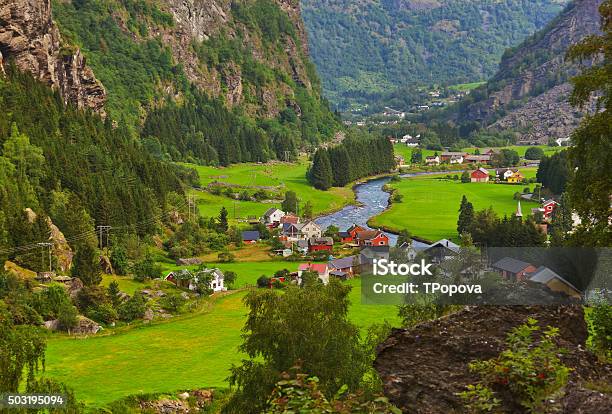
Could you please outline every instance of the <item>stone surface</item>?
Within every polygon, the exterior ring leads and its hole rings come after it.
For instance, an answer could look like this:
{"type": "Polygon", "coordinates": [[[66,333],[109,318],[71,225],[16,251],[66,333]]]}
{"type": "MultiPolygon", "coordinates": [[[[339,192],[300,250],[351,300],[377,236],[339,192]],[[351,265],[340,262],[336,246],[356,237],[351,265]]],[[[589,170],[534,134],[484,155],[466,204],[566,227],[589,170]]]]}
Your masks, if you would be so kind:
{"type": "MultiPolygon", "coordinates": [[[[600,18],[598,7],[602,0],[578,0],[574,7],[563,13],[549,26],[532,39],[517,47],[514,52],[503,57],[498,72],[489,83],[490,90],[486,98],[467,107],[466,119],[485,122],[495,128],[513,128],[521,131],[521,140],[526,143],[535,142],[546,144],[549,139],[567,138],[576,127],[583,114],[568,104],[571,85],[566,81],[580,71],[579,65],[565,60],[565,54],[569,46],[578,42],[587,36],[600,32],[600,18]],[[530,64],[524,65],[524,59],[529,60],[530,64]]],[[[585,110],[594,110],[592,106],[585,110]]],[[[593,62],[583,62],[587,65],[593,62]]]]}
{"type": "Polygon", "coordinates": [[[105,89],[95,77],[91,69],[87,66],[85,58],[79,49],[63,43],[58,28],[52,19],[51,6],[51,0],[0,0],[0,52],[5,65],[10,59],[20,70],[30,72],[38,79],[59,91],[65,102],[70,102],[80,108],[87,108],[102,113],[106,95],[105,89]]]}
{"type": "MultiPolygon", "coordinates": [[[[545,412],[580,413],[580,406],[572,403],[573,395],[580,394],[585,401],[599,401],[599,396],[582,391],[587,381],[602,381],[609,384],[612,379],[612,366],[601,363],[596,356],[585,350],[585,342],[588,335],[581,306],[552,307],[498,306],[470,307],[444,318],[420,324],[410,330],[394,329],[390,337],[379,347],[374,367],[381,376],[385,393],[403,412],[418,413],[437,413],[464,412],[463,404],[456,394],[465,390],[466,385],[478,382],[478,377],[471,373],[468,366],[471,361],[495,358],[505,347],[506,335],[512,328],[524,323],[530,317],[537,319],[542,327],[549,325],[560,328],[559,345],[570,352],[562,356],[563,362],[573,370],[570,375],[570,385],[574,384],[574,392],[569,385],[565,394],[545,412]],[[566,411],[558,411],[558,404],[568,406],[566,411]]],[[[522,413],[523,409],[512,399],[502,395],[503,412],[522,413]]]]}

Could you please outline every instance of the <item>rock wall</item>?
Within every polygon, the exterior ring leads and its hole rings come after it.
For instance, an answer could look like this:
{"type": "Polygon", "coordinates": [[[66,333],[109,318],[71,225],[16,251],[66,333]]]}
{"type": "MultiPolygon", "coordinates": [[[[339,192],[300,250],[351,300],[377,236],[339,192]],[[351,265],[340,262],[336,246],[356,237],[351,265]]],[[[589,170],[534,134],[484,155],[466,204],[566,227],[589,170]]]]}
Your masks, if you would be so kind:
{"type": "Polygon", "coordinates": [[[587,36],[600,32],[600,17],[598,8],[603,0],[576,0],[571,8],[567,9],[545,29],[521,45],[512,53],[506,54],[502,60],[499,71],[488,84],[489,89],[487,98],[470,105],[466,113],[468,119],[488,123],[500,113],[504,113],[501,119],[495,122],[494,127],[523,129],[522,141],[545,143],[551,138],[566,138],[574,130],[582,116],[567,102],[572,86],[566,81],[580,71],[578,66],[564,59],[569,46],[578,42],[587,36]]]}
{"type": "Polygon", "coordinates": [[[87,66],[85,58],[78,48],[73,48],[63,44],[59,31],[52,19],[50,0],[0,0],[0,71],[4,71],[4,65],[11,61],[21,70],[30,72],[39,79],[60,92],[65,102],[70,102],[81,108],[88,108],[102,114],[106,95],[105,89],[95,77],[92,70],[87,66]]]}

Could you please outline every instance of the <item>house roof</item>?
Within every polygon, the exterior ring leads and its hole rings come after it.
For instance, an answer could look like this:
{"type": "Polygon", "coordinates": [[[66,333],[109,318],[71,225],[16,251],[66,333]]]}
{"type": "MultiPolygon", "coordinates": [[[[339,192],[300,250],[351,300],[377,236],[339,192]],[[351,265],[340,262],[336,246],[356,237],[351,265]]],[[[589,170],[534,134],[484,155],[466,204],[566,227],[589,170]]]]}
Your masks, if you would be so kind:
{"type": "Polygon", "coordinates": [[[300,239],[302,240],[298,240],[296,243],[299,249],[300,248],[307,248],[308,246],[308,240],[306,240],[300,239]]]}
{"type": "Polygon", "coordinates": [[[553,203],[557,204],[557,202],[556,201],[552,199],[549,199],[545,201],[541,204],[545,206],[546,205],[553,203]]]}
{"type": "Polygon", "coordinates": [[[463,152],[442,152],[441,156],[446,157],[459,156],[463,156],[466,154],[463,152]]]}
{"type": "Polygon", "coordinates": [[[488,170],[482,167],[481,167],[476,170],[472,172],[472,176],[473,175],[480,172],[481,173],[487,175],[489,174],[488,170]]]}
{"type": "Polygon", "coordinates": [[[260,232],[258,231],[243,231],[242,234],[242,239],[247,241],[258,240],[260,239],[260,232]]]}
{"type": "Polygon", "coordinates": [[[512,273],[518,273],[526,268],[531,265],[530,263],[509,257],[504,257],[491,266],[494,268],[512,273]]]}
{"type": "Polygon", "coordinates": [[[282,218],[281,216],[280,222],[284,224],[286,223],[290,223],[295,224],[299,223],[299,219],[300,220],[298,216],[291,214],[285,214],[282,218]]]}
{"type": "Polygon", "coordinates": [[[350,256],[346,257],[333,260],[328,263],[329,267],[333,269],[343,269],[352,267],[354,263],[356,256],[350,256]]]}
{"type": "Polygon", "coordinates": [[[496,174],[500,175],[504,174],[508,171],[516,172],[520,171],[516,168],[500,168],[495,170],[496,172],[496,174]]]}
{"type": "Polygon", "coordinates": [[[285,213],[281,210],[277,208],[270,208],[264,213],[264,217],[269,217],[273,214],[278,211],[284,214],[285,213]]]}
{"type": "Polygon", "coordinates": [[[352,225],[352,226],[348,228],[347,232],[349,232],[356,229],[366,230],[363,227],[355,224],[352,225]]]}
{"type": "Polygon", "coordinates": [[[361,250],[360,254],[365,257],[369,259],[380,258],[378,257],[388,256],[389,254],[390,247],[388,246],[369,246],[361,250]]]}
{"type": "Polygon", "coordinates": [[[322,245],[333,246],[333,239],[330,237],[311,237],[309,240],[309,244],[312,245],[322,245]]]}
{"type": "Polygon", "coordinates": [[[339,237],[344,238],[346,238],[351,237],[349,232],[347,231],[342,231],[338,233],[339,237]]]}
{"type": "Polygon", "coordinates": [[[434,159],[439,158],[439,156],[426,156],[426,160],[436,160],[434,159]]]}
{"type": "Polygon", "coordinates": [[[459,252],[460,248],[460,246],[447,239],[441,239],[424,249],[424,250],[428,250],[432,248],[439,247],[444,247],[454,252],[459,252]]]}
{"type": "Polygon", "coordinates": [[[357,238],[361,240],[370,240],[375,238],[379,236],[379,235],[383,235],[385,234],[378,230],[367,230],[360,232],[357,234],[357,238]]]}
{"type": "Polygon", "coordinates": [[[544,266],[540,266],[536,271],[530,274],[529,279],[531,281],[546,284],[553,279],[557,279],[578,292],[580,292],[575,286],[558,274],[549,268],[544,266]]]}
{"type": "Polygon", "coordinates": [[[300,264],[298,270],[301,271],[315,271],[321,274],[325,273],[328,269],[328,268],[327,264],[323,263],[306,263],[304,264],[300,264]]]}
{"type": "Polygon", "coordinates": [[[330,275],[342,278],[344,278],[347,274],[346,272],[335,270],[337,271],[332,271],[331,270],[330,275]]]}

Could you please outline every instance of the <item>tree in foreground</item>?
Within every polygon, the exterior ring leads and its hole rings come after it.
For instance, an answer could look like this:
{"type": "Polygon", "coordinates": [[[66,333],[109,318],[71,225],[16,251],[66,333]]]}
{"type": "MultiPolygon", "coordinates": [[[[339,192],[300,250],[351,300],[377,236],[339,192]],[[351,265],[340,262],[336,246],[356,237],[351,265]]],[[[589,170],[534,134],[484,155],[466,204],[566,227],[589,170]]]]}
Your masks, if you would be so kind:
{"type": "Polygon", "coordinates": [[[239,349],[251,358],[231,368],[230,384],[236,391],[225,410],[230,413],[259,413],[266,408],[266,402],[281,374],[292,368],[297,363],[301,363],[302,371],[318,378],[320,391],[329,399],[345,385],[350,393],[360,388],[365,374],[372,371],[372,350],[360,341],[359,328],[348,320],[349,294],[351,288],[332,279],[328,285],[317,283],[304,288],[290,287],[280,294],[273,290],[258,290],[250,292],[245,298],[245,302],[250,311],[243,332],[244,342],[239,349]]]}
{"type": "Polygon", "coordinates": [[[612,176],[605,172],[611,169],[610,156],[612,149],[612,0],[604,0],[599,7],[602,20],[602,34],[589,36],[569,49],[568,58],[577,61],[596,62],[596,64],[584,68],[581,74],[572,79],[574,88],[570,100],[573,105],[584,108],[590,101],[592,96],[598,94],[597,103],[598,111],[585,117],[577,130],[572,135],[573,146],[569,150],[570,160],[575,171],[574,176],[570,183],[569,192],[575,209],[582,220],[582,225],[575,234],[576,240],[581,244],[608,246],[612,245],[612,231],[609,225],[610,213],[610,195],[612,191],[612,176]]]}

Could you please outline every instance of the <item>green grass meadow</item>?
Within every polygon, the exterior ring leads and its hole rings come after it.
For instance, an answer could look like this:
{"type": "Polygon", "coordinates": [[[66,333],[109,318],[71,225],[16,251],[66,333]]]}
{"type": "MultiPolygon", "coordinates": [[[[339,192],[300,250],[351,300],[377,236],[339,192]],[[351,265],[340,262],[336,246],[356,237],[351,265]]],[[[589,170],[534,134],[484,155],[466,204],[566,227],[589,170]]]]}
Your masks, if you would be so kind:
{"type": "MultiPolygon", "coordinates": [[[[82,338],[73,338],[62,335],[53,335],[48,342],[45,375],[65,383],[74,389],[76,396],[90,407],[101,407],[111,402],[133,394],[160,393],[203,387],[227,387],[226,379],[232,364],[238,364],[243,357],[238,351],[241,340],[240,336],[247,312],[242,301],[246,291],[239,291],[214,300],[212,306],[206,310],[192,315],[187,315],[156,324],[125,329],[113,334],[82,338]]],[[[361,305],[359,278],[345,282],[351,285],[349,319],[365,331],[370,325],[387,321],[394,327],[401,326],[396,307],[392,305],[361,305]]],[[[262,268],[279,264],[274,262],[268,264],[261,264],[262,268]]],[[[256,268],[254,263],[244,263],[256,268]]]]}
{"type": "MultiPolygon", "coordinates": [[[[500,215],[510,215],[516,211],[517,201],[512,198],[515,192],[520,192],[528,185],[515,185],[484,183],[467,183],[463,184],[458,181],[440,179],[431,176],[402,179],[404,180],[390,185],[403,196],[403,202],[394,204],[385,212],[371,220],[372,226],[380,226],[395,230],[407,229],[412,235],[435,241],[444,238],[457,239],[456,225],[460,203],[464,194],[473,205],[475,209],[480,210],[491,206],[500,215]]],[[[521,201],[524,216],[528,214],[531,207],[536,207],[535,203],[521,201]]],[[[535,176],[535,168],[520,170],[527,178],[535,176]]]]}
{"type": "MultiPolygon", "coordinates": [[[[405,145],[405,144],[398,143],[394,145],[394,150],[396,155],[400,155],[405,158],[406,163],[410,163],[412,155],[413,148],[405,145]]],[[[565,148],[563,147],[551,147],[544,145],[537,146],[543,149],[545,155],[550,156],[559,151],[565,148]]],[[[515,150],[519,155],[519,156],[523,157],[526,151],[531,146],[519,146],[515,145],[513,146],[503,147],[505,148],[515,150]]],[[[437,151],[438,155],[444,151],[439,151],[424,149],[422,149],[423,159],[427,156],[433,156],[437,151]]],[[[475,147],[469,147],[467,148],[463,148],[463,151],[470,154],[474,154],[476,149],[475,147]]]]}
{"type": "MultiPolygon", "coordinates": [[[[337,210],[354,201],[354,194],[349,186],[341,188],[333,188],[328,191],[322,191],[314,188],[306,181],[306,173],[309,162],[303,158],[298,163],[281,163],[281,162],[262,164],[249,163],[245,164],[238,164],[227,167],[215,167],[184,164],[198,171],[201,186],[205,187],[210,183],[216,181],[224,183],[250,187],[263,186],[280,188],[283,193],[290,190],[296,192],[302,206],[306,201],[312,202],[314,214],[318,214],[337,210]]],[[[279,207],[278,204],[261,203],[250,201],[233,200],[227,197],[214,195],[203,191],[194,191],[201,215],[208,217],[217,216],[221,207],[225,207],[229,213],[230,219],[242,219],[252,216],[261,216],[269,207],[279,207]]]]}

